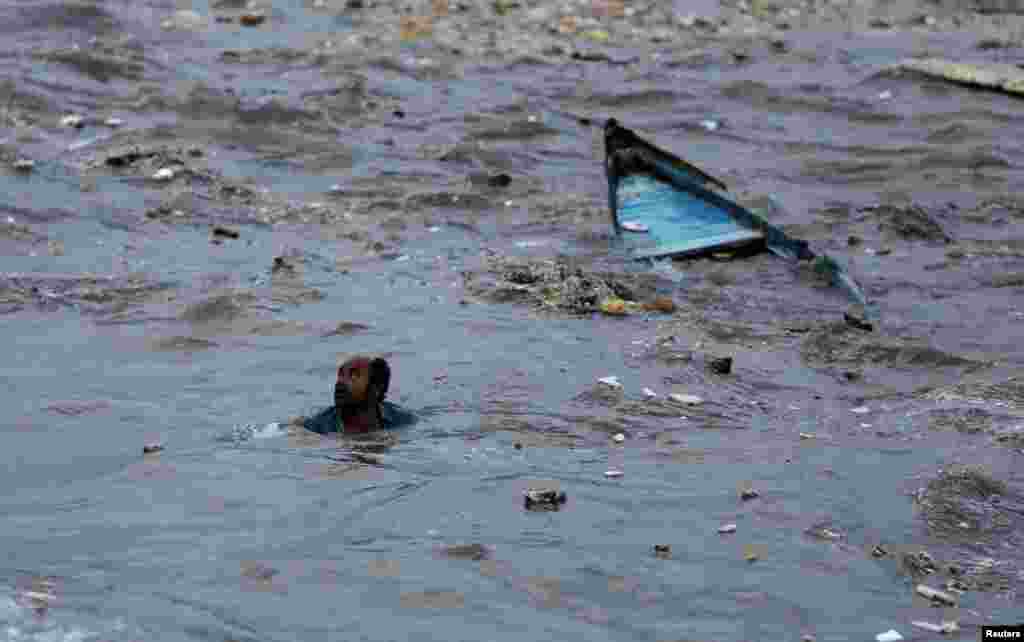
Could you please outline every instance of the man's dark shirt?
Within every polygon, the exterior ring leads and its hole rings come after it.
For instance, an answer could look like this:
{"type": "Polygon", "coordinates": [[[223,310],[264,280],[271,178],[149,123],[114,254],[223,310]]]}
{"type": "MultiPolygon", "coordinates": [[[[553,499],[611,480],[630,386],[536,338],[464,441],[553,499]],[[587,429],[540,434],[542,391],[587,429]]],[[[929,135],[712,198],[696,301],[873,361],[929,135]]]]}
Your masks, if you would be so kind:
{"type": "MultiPolygon", "coordinates": [[[[381,424],[383,429],[399,428],[415,423],[416,419],[414,414],[389,401],[383,401],[381,405],[381,424]]],[[[330,406],[313,416],[305,418],[303,425],[308,430],[322,434],[339,432],[338,418],[335,406],[330,406]]]]}

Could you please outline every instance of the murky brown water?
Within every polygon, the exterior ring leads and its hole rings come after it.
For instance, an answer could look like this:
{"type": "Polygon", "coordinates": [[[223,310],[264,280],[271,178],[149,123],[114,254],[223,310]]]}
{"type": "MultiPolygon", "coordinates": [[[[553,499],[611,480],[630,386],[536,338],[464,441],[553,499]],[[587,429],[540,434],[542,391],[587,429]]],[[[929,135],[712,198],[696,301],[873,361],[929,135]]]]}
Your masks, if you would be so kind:
{"type": "Polygon", "coordinates": [[[911,620],[958,620],[960,639],[977,639],[977,625],[1021,620],[1024,424],[1024,247],[1021,100],[895,72],[888,66],[913,55],[1017,63],[1024,18],[997,6],[826,2],[620,3],[310,1],[245,4],[0,3],[0,328],[11,338],[4,366],[5,448],[0,617],[9,640],[545,639],[730,640],[864,640],[891,628],[925,640],[911,620]],[[612,116],[719,177],[745,197],[773,196],[777,223],[846,263],[878,306],[881,318],[870,333],[842,322],[850,302],[810,273],[769,256],[631,266],[609,233],[599,130],[612,116]],[[367,442],[327,439],[275,423],[329,404],[339,354],[376,351],[390,355],[395,398],[423,417],[415,427],[367,442]],[[601,281],[644,301],[668,295],[677,309],[612,318],[554,305],[507,265],[601,281]],[[560,511],[524,512],[522,492],[538,482],[556,485],[569,497],[560,511]],[[913,594],[918,583],[944,589],[955,579],[964,590],[956,608],[934,608],[913,594]],[[709,365],[723,355],[734,358],[730,375],[709,365]],[[698,396],[699,406],[671,400],[670,393],[698,396]],[[596,382],[617,375],[621,391],[596,382]]]}

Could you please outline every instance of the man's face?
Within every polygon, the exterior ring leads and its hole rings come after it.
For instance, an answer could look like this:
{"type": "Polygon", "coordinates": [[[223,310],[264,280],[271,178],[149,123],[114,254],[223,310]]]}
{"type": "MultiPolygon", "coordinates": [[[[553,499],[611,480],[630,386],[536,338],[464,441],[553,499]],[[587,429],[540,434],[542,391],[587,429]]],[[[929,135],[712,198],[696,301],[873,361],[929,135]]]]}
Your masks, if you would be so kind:
{"type": "Polygon", "coordinates": [[[346,361],[339,369],[335,389],[335,406],[341,408],[365,405],[368,399],[369,379],[369,362],[364,359],[346,361]]]}

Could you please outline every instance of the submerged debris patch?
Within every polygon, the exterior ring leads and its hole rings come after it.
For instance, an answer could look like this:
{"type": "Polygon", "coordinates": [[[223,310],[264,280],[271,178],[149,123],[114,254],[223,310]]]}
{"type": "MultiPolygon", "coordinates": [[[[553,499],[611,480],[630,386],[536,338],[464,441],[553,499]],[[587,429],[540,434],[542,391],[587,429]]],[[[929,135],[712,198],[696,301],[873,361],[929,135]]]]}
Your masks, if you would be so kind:
{"type": "Polygon", "coordinates": [[[624,308],[632,303],[654,310],[670,310],[668,302],[657,296],[659,282],[657,275],[602,272],[582,267],[566,257],[550,260],[529,260],[490,256],[483,272],[466,274],[466,288],[470,294],[492,302],[504,303],[511,302],[525,303],[537,309],[572,315],[587,315],[602,309],[602,304],[608,301],[621,300],[624,308]]]}
{"type": "Polygon", "coordinates": [[[1011,542],[1019,537],[1017,533],[1024,527],[1024,498],[1014,491],[1003,481],[995,478],[986,469],[975,466],[954,466],[943,471],[914,497],[931,534],[956,541],[967,539],[974,545],[996,543],[996,539],[1011,542]]]}
{"type": "Polygon", "coordinates": [[[46,310],[68,307],[92,314],[116,313],[148,303],[165,302],[172,284],[155,282],[138,275],[123,277],[102,277],[91,275],[61,275],[17,274],[13,275],[0,275],[0,313],[14,312],[30,307],[46,310]]]}
{"type": "Polygon", "coordinates": [[[854,329],[845,322],[835,322],[824,326],[808,334],[801,348],[802,357],[810,366],[823,367],[839,365],[846,367],[858,367],[877,366],[906,369],[921,368],[957,368],[978,369],[986,364],[945,352],[917,341],[891,337],[884,337],[854,329]]]}

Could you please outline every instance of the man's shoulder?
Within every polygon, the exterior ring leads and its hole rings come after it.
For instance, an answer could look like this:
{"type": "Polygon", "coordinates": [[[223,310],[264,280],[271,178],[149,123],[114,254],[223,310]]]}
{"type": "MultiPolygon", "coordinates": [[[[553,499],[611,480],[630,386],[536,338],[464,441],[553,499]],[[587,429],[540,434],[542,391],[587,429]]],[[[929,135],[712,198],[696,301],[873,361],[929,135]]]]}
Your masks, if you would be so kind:
{"type": "Polygon", "coordinates": [[[329,406],[313,416],[305,418],[302,426],[308,430],[322,434],[326,434],[338,431],[337,417],[335,406],[329,406]]]}
{"type": "Polygon", "coordinates": [[[384,428],[399,428],[413,424],[417,421],[416,415],[410,411],[392,402],[384,400],[381,404],[381,421],[384,428]]]}

